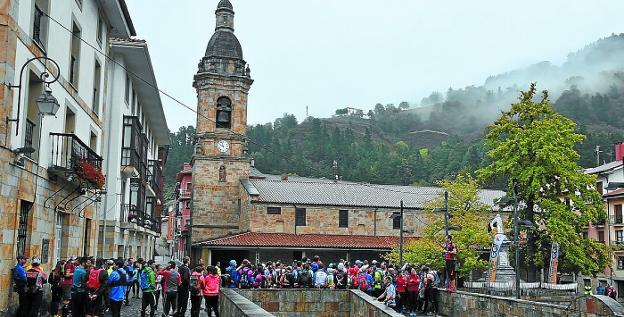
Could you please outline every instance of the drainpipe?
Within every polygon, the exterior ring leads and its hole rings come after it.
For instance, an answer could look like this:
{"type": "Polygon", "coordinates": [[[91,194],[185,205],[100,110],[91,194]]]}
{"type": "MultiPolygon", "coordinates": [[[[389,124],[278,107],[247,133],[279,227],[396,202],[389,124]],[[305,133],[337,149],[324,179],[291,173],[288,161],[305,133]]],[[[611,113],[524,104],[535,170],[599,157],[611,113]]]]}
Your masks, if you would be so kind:
{"type": "Polygon", "coordinates": [[[378,208],[376,208],[373,210],[374,216],[374,236],[377,237],[377,216],[378,208]]]}

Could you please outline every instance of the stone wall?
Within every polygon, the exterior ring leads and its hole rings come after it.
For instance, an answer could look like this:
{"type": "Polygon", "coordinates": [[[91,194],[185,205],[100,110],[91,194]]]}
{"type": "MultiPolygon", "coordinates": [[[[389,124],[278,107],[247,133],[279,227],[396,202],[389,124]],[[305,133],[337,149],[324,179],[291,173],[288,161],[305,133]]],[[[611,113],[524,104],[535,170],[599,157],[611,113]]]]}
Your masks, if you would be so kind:
{"type": "MultiPolygon", "coordinates": [[[[283,289],[239,290],[233,291],[229,289],[224,291],[224,295],[231,298],[225,299],[220,303],[222,309],[231,309],[240,314],[240,307],[247,305],[250,300],[262,309],[278,317],[365,317],[398,317],[402,316],[366,294],[358,290],[303,289],[283,289]],[[231,291],[245,299],[231,297],[231,291]],[[236,305],[239,300],[241,305],[236,305]]],[[[241,314],[235,316],[249,316],[241,314]]]]}
{"type": "Polygon", "coordinates": [[[221,289],[221,296],[219,296],[219,309],[221,317],[267,317],[274,316],[249,300],[232,289],[221,289]]]}
{"type": "Polygon", "coordinates": [[[387,306],[361,291],[359,290],[351,290],[350,311],[350,317],[396,317],[403,316],[387,306]]]}
{"type": "MultiPolygon", "coordinates": [[[[342,207],[297,205],[297,208],[306,208],[306,226],[295,226],[295,206],[291,205],[270,204],[255,202],[250,206],[250,232],[312,234],[353,235],[399,236],[399,229],[393,229],[393,221],[390,216],[395,212],[399,209],[381,208],[350,208],[342,207]],[[339,227],[339,210],[348,210],[348,227],[339,227]],[[281,207],[281,214],[267,214],[267,207],[281,207]]],[[[415,229],[414,233],[411,233],[407,236],[422,236],[422,224],[421,219],[424,215],[420,212],[411,212],[405,218],[404,227],[415,229]]]]}
{"type": "Polygon", "coordinates": [[[302,289],[269,289],[267,290],[237,290],[239,294],[245,297],[255,303],[265,310],[279,317],[319,317],[329,316],[342,317],[349,317],[350,305],[350,290],[302,289]]]}
{"type": "Polygon", "coordinates": [[[501,297],[460,291],[454,292],[448,292],[441,289],[438,294],[439,313],[445,316],[454,317],[452,316],[491,317],[527,317],[532,316],[555,317],[591,317],[614,316],[624,316],[619,314],[618,310],[622,306],[610,298],[602,296],[586,297],[577,297],[572,305],[568,306],[557,305],[507,297],[501,297]]]}

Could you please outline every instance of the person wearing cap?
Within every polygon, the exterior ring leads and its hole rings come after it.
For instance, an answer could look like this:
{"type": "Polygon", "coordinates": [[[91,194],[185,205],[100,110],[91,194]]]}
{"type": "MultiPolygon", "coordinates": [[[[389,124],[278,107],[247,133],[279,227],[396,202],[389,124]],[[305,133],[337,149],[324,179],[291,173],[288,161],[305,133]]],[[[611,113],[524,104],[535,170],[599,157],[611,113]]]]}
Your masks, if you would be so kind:
{"type": "Polygon", "coordinates": [[[17,264],[13,270],[13,274],[14,292],[18,293],[18,301],[19,299],[18,307],[16,313],[16,317],[23,317],[26,313],[25,309],[27,304],[26,293],[26,271],[24,268],[26,263],[29,258],[23,255],[19,255],[17,258],[17,264]]]}
{"type": "Polygon", "coordinates": [[[43,301],[43,284],[47,283],[47,279],[46,275],[40,267],[41,261],[38,257],[33,257],[31,263],[31,267],[26,273],[26,284],[27,300],[29,304],[29,310],[26,316],[33,317],[37,317],[43,301]]]}

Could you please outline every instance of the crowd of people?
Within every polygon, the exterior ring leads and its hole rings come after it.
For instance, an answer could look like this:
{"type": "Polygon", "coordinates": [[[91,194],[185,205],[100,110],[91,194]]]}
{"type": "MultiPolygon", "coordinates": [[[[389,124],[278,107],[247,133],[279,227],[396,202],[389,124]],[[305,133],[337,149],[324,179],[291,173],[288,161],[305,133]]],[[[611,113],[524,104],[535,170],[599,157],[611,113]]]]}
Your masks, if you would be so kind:
{"type": "Polygon", "coordinates": [[[44,295],[44,284],[50,284],[51,297],[50,316],[99,317],[109,313],[113,317],[119,317],[124,304],[129,307],[132,300],[141,300],[141,317],[145,317],[149,308],[150,317],[155,317],[159,309],[162,297],[162,317],[172,316],[184,317],[190,300],[191,306],[190,313],[191,317],[199,317],[203,301],[208,316],[219,316],[218,302],[221,280],[218,267],[206,266],[201,262],[190,268],[190,258],[184,257],[182,265],[177,266],[175,261],[171,261],[166,265],[157,265],[154,260],[134,259],[95,259],[88,257],[71,257],[66,261],[59,261],[49,275],[40,268],[40,259],[34,256],[27,267],[29,257],[18,255],[18,262],[12,273],[13,289],[18,295],[17,317],[39,317],[44,295]]]}
{"type": "MultiPolygon", "coordinates": [[[[286,263],[280,262],[253,263],[245,259],[239,265],[236,260],[231,260],[222,275],[219,262],[214,266],[205,266],[201,260],[195,266],[190,266],[190,258],[186,256],[178,267],[175,261],[170,261],[166,266],[157,264],[152,260],[136,259],[96,259],[89,257],[74,257],[58,262],[50,274],[42,271],[40,258],[33,257],[27,267],[29,257],[18,255],[18,262],[12,273],[13,287],[19,298],[17,317],[37,317],[41,309],[44,293],[44,284],[50,284],[51,297],[50,316],[61,317],[101,317],[108,313],[113,317],[119,317],[123,305],[131,306],[131,300],[141,300],[141,317],[145,317],[149,308],[150,317],[155,317],[162,301],[162,317],[184,317],[190,300],[190,317],[198,317],[203,306],[209,316],[219,316],[218,301],[220,287],[248,289],[257,288],[303,288],[358,289],[402,313],[413,316],[418,312],[437,315],[436,292],[441,283],[440,273],[426,265],[419,267],[409,264],[395,266],[390,263],[364,260],[348,261],[342,260],[325,265],[318,256],[286,263]]],[[[457,248],[448,235],[443,255],[446,262],[446,289],[454,289],[454,272],[457,248]]]]}
{"type": "Polygon", "coordinates": [[[358,260],[352,263],[343,260],[325,265],[319,257],[315,256],[311,259],[305,258],[300,261],[293,261],[292,263],[272,262],[253,264],[249,260],[244,260],[239,265],[235,260],[231,260],[223,275],[223,287],[247,289],[258,288],[314,288],[337,289],[358,289],[375,298],[398,311],[413,316],[418,312],[432,314],[437,314],[436,290],[440,283],[439,273],[425,265],[419,268],[409,264],[397,267],[385,262],[358,260]]]}

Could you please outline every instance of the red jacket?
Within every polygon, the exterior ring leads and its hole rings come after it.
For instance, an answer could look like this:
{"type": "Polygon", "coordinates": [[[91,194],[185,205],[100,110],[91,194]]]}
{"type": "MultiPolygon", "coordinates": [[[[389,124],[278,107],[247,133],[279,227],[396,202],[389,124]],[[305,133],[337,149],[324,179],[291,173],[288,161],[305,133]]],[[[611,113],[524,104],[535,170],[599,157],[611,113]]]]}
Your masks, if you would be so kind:
{"type": "Polygon", "coordinates": [[[419,286],[420,280],[419,276],[414,274],[410,274],[407,279],[407,291],[412,292],[418,292],[419,290],[419,286]]]}
{"type": "Polygon", "coordinates": [[[396,279],[396,290],[398,293],[402,293],[406,292],[407,288],[407,280],[404,274],[399,274],[396,279]]]}
{"type": "Polygon", "coordinates": [[[204,296],[218,296],[220,288],[220,283],[221,281],[219,275],[214,274],[209,274],[205,276],[204,277],[204,288],[203,292],[204,296]]]}

